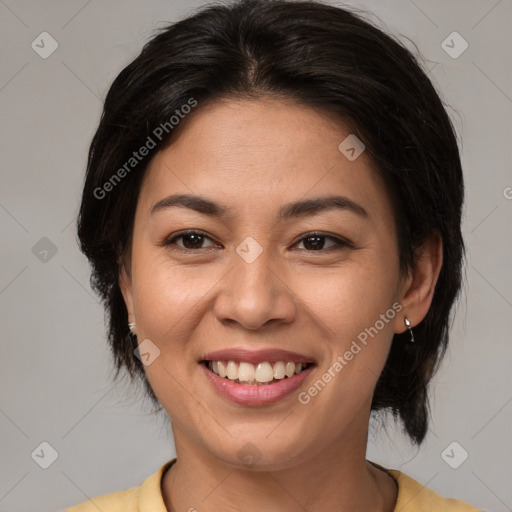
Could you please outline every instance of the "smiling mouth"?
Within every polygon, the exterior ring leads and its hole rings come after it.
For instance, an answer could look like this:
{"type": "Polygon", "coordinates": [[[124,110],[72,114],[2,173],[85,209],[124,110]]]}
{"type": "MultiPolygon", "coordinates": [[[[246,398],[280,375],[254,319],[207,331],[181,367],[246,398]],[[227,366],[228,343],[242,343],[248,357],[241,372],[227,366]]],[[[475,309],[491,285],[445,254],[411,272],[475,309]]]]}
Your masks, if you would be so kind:
{"type": "Polygon", "coordinates": [[[229,381],[240,384],[259,385],[269,385],[294,376],[299,374],[315,364],[289,361],[273,361],[275,362],[264,361],[256,364],[240,361],[216,361],[206,360],[202,362],[210,371],[223,378],[229,381]]]}

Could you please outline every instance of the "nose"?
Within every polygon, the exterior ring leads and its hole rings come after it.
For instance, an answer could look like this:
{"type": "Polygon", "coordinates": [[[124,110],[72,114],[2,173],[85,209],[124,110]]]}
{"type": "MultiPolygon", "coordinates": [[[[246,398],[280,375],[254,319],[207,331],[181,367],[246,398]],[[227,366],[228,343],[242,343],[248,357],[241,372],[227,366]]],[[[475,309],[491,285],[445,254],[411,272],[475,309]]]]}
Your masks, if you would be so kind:
{"type": "Polygon", "coordinates": [[[214,309],[217,318],[224,324],[238,325],[249,330],[255,330],[292,322],[296,315],[297,301],[294,297],[294,293],[286,282],[278,261],[272,258],[269,250],[263,250],[259,257],[250,263],[237,254],[234,254],[232,269],[222,281],[222,287],[216,298],[214,309]]]}

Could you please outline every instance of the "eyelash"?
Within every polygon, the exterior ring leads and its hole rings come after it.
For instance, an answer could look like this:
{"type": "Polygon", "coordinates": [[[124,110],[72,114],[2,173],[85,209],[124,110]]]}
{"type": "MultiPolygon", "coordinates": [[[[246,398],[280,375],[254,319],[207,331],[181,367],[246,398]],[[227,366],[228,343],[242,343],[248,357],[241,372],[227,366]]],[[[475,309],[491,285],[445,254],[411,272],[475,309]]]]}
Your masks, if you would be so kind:
{"type": "MultiPolygon", "coordinates": [[[[337,237],[319,232],[310,232],[307,233],[293,245],[295,245],[309,238],[318,237],[329,239],[337,243],[335,246],[328,247],[327,249],[314,250],[300,249],[310,253],[325,253],[343,249],[344,248],[354,248],[353,244],[347,240],[337,237]]],[[[187,235],[200,235],[214,242],[206,233],[199,230],[189,230],[178,233],[163,241],[161,245],[167,247],[175,244],[175,241],[187,235]]],[[[190,249],[178,246],[177,249],[172,249],[188,253],[195,253],[207,249],[212,249],[213,247],[190,249]]]]}

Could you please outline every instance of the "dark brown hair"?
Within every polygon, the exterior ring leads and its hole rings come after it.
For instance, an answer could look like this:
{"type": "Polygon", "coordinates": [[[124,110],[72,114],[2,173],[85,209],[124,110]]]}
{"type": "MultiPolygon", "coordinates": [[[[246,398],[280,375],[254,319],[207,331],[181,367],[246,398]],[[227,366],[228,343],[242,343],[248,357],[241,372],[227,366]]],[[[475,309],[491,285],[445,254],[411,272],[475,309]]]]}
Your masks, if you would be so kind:
{"type": "Polygon", "coordinates": [[[372,410],[388,410],[401,419],[407,433],[418,445],[424,439],[428,425],[428,385],[446,349],[455,300],[461,288],[464,245],[461,233],[461,213],[463,202],[463,177],[455,133],[439,95],[411,52],[402,43],[348,10],[320,3],[277,0],[249,0],[205,7],[189,17],[165,27],[145,45],[139,56],[120,72],[108,91],[101,120],[91,143],[81,206],[77,223],[80,246],[92,265],[91,285],[103,301],[108,319],[108,337],[118,372],[123,366],[131,377],[140,376],[152,401],[158,402],[146,378],[142,363],[134,355],[134,345],[127,326],[127,312],[118,282],[121,258],[131,252],[131,236],[139,189],[151,157],[127,165],[134,152],[151,138],[154,143],[153,154],[176,137],[170,120],[193,98],[198,108],[215,99],[275,97],[288,98],[336,116],[364,142],[366,150],[384,180],[394,206],[401,269],[404,273],[414,267],[415,251],[432,231],[440,232],[443,242],[443,264],[430,308],[424,320],[414,328],[415,344],[408,344],[408,333],[395,335],[387,362],[374,391],[372,410]]]}

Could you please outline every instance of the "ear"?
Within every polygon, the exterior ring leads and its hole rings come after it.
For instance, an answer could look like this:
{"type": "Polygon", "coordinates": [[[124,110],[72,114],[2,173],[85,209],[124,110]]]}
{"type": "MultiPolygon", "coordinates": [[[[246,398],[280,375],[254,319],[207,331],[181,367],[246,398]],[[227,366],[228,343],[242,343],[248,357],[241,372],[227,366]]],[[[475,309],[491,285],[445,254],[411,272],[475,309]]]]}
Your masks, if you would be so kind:
{"type": "Polygon", "coordinates": [[[131,272],[127,268],[126,263],[121,263],[118,281],[124,300],[127,309],[128,317],[128,322],[135,322],[135,317],[133,303],[132,285],[131,272]]]}
{"type": "Polygon", "coordinates": [[[395,333],[403,333],[407,328],[404,322],[404,318],[407,317],[411,323],[411,327],[413,327],[421,322],[426,315],[430,307],[441,268],[443,260],[443,247],[441,235],[436,231],[432,231],[422,245],[415,251],[416,257],[416,264],[402,284],[400,294],[399,301],[403,308],[400,317],[397,316],[395,323],[395,333]]]}

